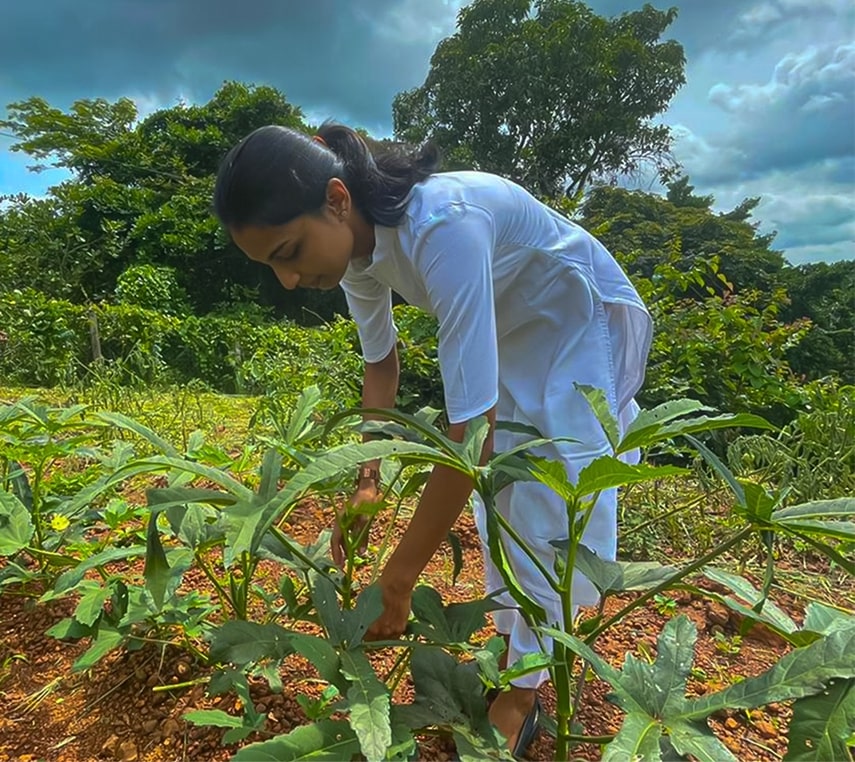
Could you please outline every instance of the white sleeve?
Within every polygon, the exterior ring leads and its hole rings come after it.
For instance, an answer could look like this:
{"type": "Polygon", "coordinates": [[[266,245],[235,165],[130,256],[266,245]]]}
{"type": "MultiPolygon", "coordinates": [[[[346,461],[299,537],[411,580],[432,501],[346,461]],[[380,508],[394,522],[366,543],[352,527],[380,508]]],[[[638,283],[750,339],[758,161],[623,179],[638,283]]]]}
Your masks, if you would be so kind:
{"type": "Polygon", "coordinates": [[[424,280],[430,306],[438,321],[438,353],[449,423],[461,423],[481,415],[495,405],[498,399],[498,357],[492,270],[494,227],[492,217],[479,208],[461,204],[450,204],[438,212],[416,234],[414,261],[424,280]]]}
{"type": "Polygon", "coordinates": [[[384,359],[394,347],[397,337],[397,330],[392,317],[392,308],[391,288],[380,283],[369,275],[349,271],[340,283],[345,294],[350,313],[356,324],[364,360],[369,363],[378,362],[384,359]]]}

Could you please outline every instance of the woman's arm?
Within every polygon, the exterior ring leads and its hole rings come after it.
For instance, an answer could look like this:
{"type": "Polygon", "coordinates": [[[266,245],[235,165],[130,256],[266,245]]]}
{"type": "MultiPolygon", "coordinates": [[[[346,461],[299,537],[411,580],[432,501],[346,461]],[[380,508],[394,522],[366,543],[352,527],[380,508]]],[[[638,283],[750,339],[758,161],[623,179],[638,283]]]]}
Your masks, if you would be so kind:
{"type": "MultiPolygon", "coordinates": [[[[364,407],[394,409],[398,386],[399,374],[398,355],[394,344],[388,355],[378,363],[365,363],[362,403],[364,407]]],[[[376,480],[363,476],[361,472],[356,489],[350,500],[350,505],[355,506],[365,503],[375,503],[378,498],[378,485],[376,480]]],[[[330,544],[331,557],[336,565],[343,569],[347,553],[340,517],[334,522],[330,544]]],[[[351,536],[359,536],[366,522],[365,517],[356,517],[348,531],[351,536]]],[[[364,462],[363,467],[379,470],[380,460],[364,462]]],[[[377,416],[366,415],[367,420],[377,416]]],[[[367,440],[369,436],[363,435],[363,441],[367,440]]]]}
{"type": "MultiPolygon", "coordinates": [[[[473,488],[473,483],[469,477],[449,467],[438,465],[432,471],[411,522],[385,567],[380,578],[384,601],[384,613],[369,629],[367,639],[385,639],[397,637],[404,631],[409,614],[411,593],[419,576],[443,541],[465,506],[473,488]]],[[[481,463],[485,463],[492,451],[495,407],[485,413],[490,423],[490,429],[482,451],[481,463]]],[[[460,443],[463,439],[467,422],[450,425],[448,433],[449,437],[460,443]]]]}

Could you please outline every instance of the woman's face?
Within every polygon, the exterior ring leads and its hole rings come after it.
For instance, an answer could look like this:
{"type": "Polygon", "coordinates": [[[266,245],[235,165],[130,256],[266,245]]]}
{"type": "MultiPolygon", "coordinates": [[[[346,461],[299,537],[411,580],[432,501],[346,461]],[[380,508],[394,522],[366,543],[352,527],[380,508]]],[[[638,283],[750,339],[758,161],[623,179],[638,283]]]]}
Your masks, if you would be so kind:
{"type": "Polygon", "coordinates": [[[250,226],[230,231],[235,244],[251,259],[269,265],[285,288],[292,289],[299,287],[327,290],[335,288],[341,280],[352,257],[369,256],[374,247],[373,230],[352,206],[350,195],[341,181],[333,178],[329,184],[326,203],[318,213],[306,213],[280,226],[250,226]]]}

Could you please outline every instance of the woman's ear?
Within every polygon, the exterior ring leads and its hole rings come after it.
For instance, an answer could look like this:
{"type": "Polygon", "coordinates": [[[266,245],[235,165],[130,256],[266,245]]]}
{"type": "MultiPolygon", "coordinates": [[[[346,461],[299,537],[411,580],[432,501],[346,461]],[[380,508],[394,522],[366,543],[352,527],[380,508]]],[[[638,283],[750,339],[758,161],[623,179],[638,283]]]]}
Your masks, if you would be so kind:
{"type": "Polygon", "coordinates": [[[326,198],[327,205],[331,212],[335,217],[344,220],[350,212],[352,205],[352,199],[349,191],[343,181],[338,178],[331,178],[328,183],[327,187],[326,198]]]}

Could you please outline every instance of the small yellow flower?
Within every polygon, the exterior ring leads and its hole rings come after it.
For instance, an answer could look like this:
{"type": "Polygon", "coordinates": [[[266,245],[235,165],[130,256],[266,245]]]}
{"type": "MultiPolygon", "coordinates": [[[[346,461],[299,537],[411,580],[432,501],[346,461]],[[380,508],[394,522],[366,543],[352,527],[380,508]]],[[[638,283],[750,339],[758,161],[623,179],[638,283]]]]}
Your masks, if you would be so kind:
{"type": "Polygon", "coordinates": [[[58,514],[54,514],[52,518],[50,523],[52,528],[57,532],[61,532],[65,530],[70,526],[70,522],[68,518],[62,515],[58,514]]]}

